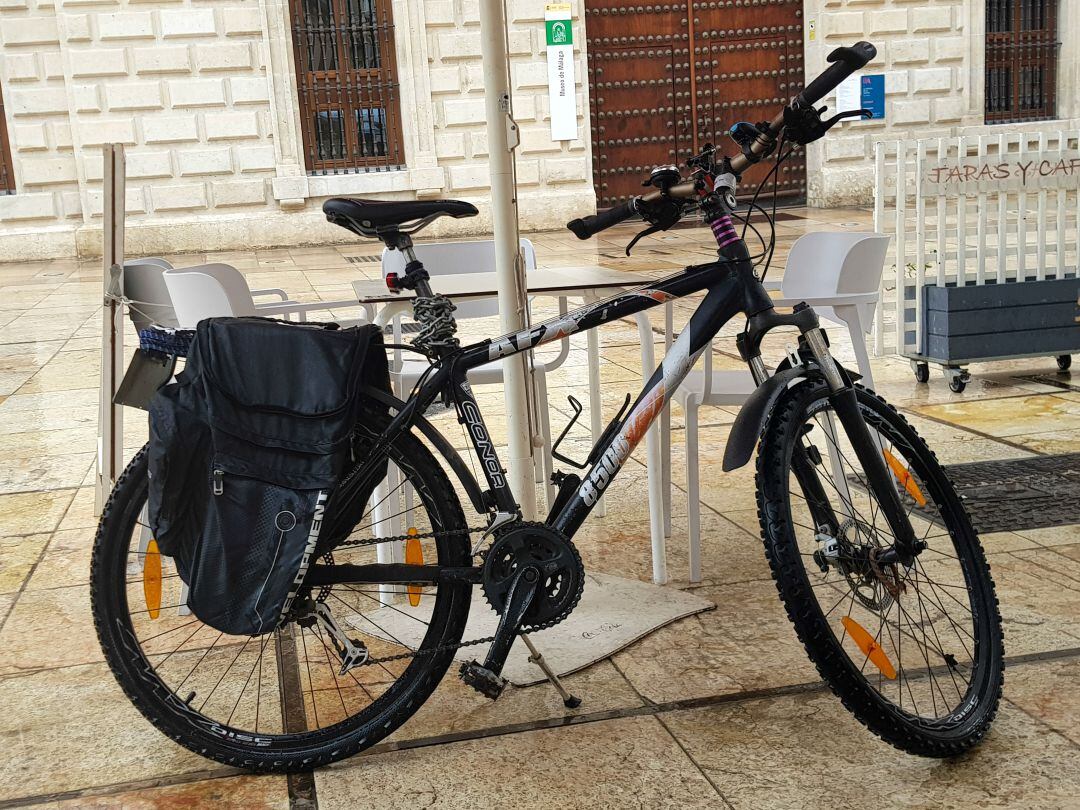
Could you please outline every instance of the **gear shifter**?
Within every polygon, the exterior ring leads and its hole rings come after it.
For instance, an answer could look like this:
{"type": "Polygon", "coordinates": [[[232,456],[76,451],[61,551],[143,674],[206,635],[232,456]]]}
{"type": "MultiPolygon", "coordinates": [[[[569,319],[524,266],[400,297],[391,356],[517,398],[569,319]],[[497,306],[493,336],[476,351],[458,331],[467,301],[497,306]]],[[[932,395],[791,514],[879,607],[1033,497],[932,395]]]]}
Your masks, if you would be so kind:
{"type": "Polygon", "coordinates": [[[873,117],[873,113],[867,109],[863,109],[841,112],[824,121],[820,117],[828,107],[816,108],[812,105],[793,105],[785,108],[784,115],[785,139],[804,145],[822,138],[831,128],[844,119],[860,117],[865,120],[873,117]]]}

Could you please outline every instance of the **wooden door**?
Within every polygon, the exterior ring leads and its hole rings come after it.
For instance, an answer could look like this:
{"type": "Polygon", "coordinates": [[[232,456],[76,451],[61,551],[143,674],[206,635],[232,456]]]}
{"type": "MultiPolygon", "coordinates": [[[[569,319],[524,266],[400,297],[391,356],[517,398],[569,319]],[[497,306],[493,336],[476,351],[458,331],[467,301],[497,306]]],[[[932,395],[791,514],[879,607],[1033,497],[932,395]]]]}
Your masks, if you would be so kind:
{"type": "MultiPolygon", "coordinates": [[[[593,154],[593,176],[598,208],[607,208],[641,192],[641,183],[653,165],[682,162],[710,142],[732,152],[737,147],[725,135],[730,126],[744,119],[756,123],[771,118],[804,82],[802,50],[802,0],[696,0],[645,6],[626,5],[622,0],[586,0],[586,28],[590,89],[590,117],[593,154]]],[[[783,166],[777,189],[785,198],[805,199],[806,174],[804,157],[801,149],[783,166]]],[[[745,175],[741,189],[748,197],[772,164],[760,164],[745,175]]]]}
{"type": "Polygon", "coordinates": [[[6,118],[3,101],[2,90],[0,90],[0,194],[13,193],[15,189],[14,175],[7,131],[6,118]]]}

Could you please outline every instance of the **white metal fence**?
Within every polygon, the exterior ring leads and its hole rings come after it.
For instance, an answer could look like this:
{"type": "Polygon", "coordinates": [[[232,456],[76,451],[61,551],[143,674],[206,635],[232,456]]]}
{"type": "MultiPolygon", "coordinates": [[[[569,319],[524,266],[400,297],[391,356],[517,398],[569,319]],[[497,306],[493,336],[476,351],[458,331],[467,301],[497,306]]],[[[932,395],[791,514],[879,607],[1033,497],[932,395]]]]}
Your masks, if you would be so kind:
{"type": "Polygon", "coordinates": [[[1010,132],[918,140],[878,142],[875,146],[875,230],[892,235],[893,266],[886,265],[876,319],[875,350],[878,355],[891,350],[909,357],[922,356],[923,289],[928,285],[956,286],[1076,277],[1080,239],[1080,131],[1010,132]]]}

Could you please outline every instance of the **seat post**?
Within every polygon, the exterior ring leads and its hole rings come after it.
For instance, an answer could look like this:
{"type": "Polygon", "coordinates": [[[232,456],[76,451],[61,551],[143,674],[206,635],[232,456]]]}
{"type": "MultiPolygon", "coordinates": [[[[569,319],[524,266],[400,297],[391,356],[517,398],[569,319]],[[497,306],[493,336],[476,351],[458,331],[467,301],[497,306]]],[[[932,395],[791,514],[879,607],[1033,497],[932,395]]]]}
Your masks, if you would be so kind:
{"type": "Polygon", "coordinates": [[[430,298],[433,294],[429,284],[429,276],[423,264],[417,257],[413,248],[413,243],[410,235],[402,232],[395,226],[389,229],[379,231],[380,238],[388,248],[402,252],[406,259],[405,275],[397,282],[402,288],[415,289],[419,297],[430,298]]]}

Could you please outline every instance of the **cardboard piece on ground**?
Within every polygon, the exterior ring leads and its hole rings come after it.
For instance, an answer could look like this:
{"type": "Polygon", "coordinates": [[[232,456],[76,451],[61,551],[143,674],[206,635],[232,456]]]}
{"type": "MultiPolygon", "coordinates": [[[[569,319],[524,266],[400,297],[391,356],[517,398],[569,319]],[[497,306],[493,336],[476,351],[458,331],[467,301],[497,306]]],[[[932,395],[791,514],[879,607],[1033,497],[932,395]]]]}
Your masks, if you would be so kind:
{"type": "MultiPolygon", "coordinates": [[[[587,574],[585,588],[580,602],[568,619],[554,627],[529,636],[552,669],[561,676],[573,673],[612,655],[652,632],[679,619],[715,608],[713,603],[691,592],[603,574],[587,574]]],[[[343,622],[368,634],[389,640],[391,636],[410,647],[418,644],[426,627],[415,619],[421,616],[417,607],[407,614],[390,606],[372,612],[369,621],[359,614],[344,617],[343,622]]],[[[518,639],[511,650],[503,675],[516,686],[529,686],[546,681],[540,669],[529,661],[526,645],[518,639]]],[[[494,635],[499,618],[484,599],[481,588],[476,586],[464,640],[494,635]]],[[[484,660],[488,644],[460,648],[454,656],[459,660],[484,660]]]]}

